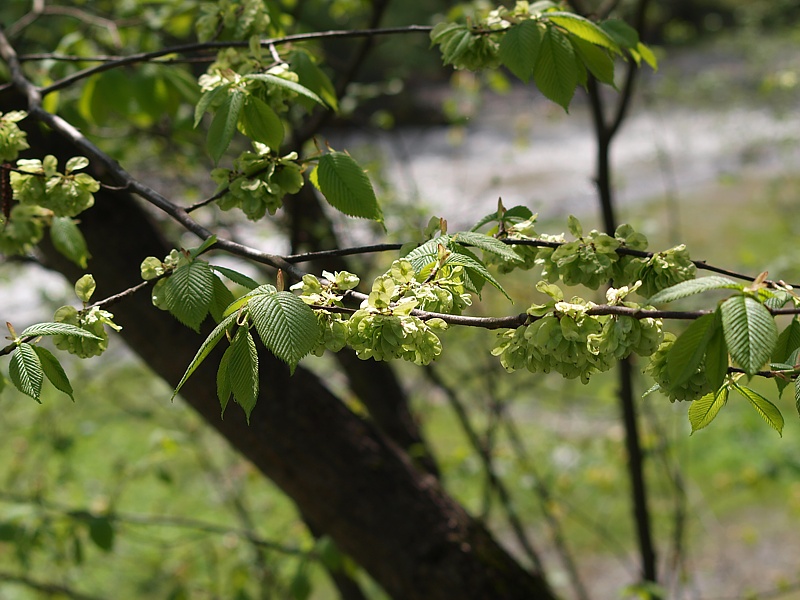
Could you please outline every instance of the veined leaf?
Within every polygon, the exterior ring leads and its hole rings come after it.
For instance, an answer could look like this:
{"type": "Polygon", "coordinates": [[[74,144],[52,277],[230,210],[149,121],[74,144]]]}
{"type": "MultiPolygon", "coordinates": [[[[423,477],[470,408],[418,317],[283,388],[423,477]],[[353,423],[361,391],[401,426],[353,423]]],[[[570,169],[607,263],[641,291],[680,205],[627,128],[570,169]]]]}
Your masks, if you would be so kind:
{"type": "Polygon", "coordinates": [[[494,254],[510,261],[521,261],[519,255],[503,242],[493,237],[479,233],[471,232],[458,232],[452,236],[451,241],[457,243],[475,247],[489,253],[494,254]]]}
{"type": "Polygon", "coordinates": [[[714,419],[727,401],[728,395],[728,387],[724,386],[715,392],[710,393],[692,402],[689,408],[688,416],[693,433],[709,425],[714,419]]]}
{"type": "Polygon", "coordinates": [[[563,28],[576,37],[592,44],[606,48],[616,53],[620,53],[621,49],[615,40],[605,31],[600,27],[587,19],[576,14],[567,12],[550,12],[545,15],[548,20],[563,28]]]}
{"type": "Polygon", "coordinates": [[[296,82],[273,75],[265,73],[255,74],[245,75],[242,79],[249,80],[254,80],[263,81],[271,85],[289,90],[314,101],[320,105],[324,105],[323,100],[314,92],[296,82]]]}
{"type": "MultiPolygon", "coordinates": [[[[289,60],[292,71],[298,75],[300,85],[305,87],[315,93],[331,107],[334,111],[338,111],[338,101],[335,89],[330,79],[312,60],[307,53],[301,50],[296,50],[291,55],[289,60]]],[[[310,111],[312,105],[308,107],[310,111]]]]}
{"type": "Polygon", "coordinates": [[[283,123],[276,113],[261,99],[251,95],[247,97],[242,113],[242,122],[245,134],[251,139],[265,144],[274,150],[278,150],[283,140],[285,131],[283,123]]]}
{"type": "Polygon", "coordinates": [[[235,399],[245,412],[249,424],[250,415],[257,402],[259,388],[258,355],[254,340],[247,327],[240,327],[225,354],[228,355],[227,372],[231,390],[235,399]]]}
{"type": "Polygon", "coordinates": [[[39,336],[45,336],[62,335],[76,337],[84,337],[92,339],[100,340],[101,338],[87,331],[76,326],[65,323],[40,323],[32,325],[23,330],[19,337],[21,338],[39,336]]]}
{"type": "Polygon", "coordinates": [[[86,269],[90,256],[85,239],[73,218],[67,217],[53,217],[50,228],[50,237],[54,248],[69,260],[82,268],[86,269]]]}
{"type": "MultiPolygon", "coordinates": [[[[708,382],[712,389],[719,389],[722,385],[728,372],[729,362],[729,357],[728,352],[720,322],[719,321],[713,325],[713,331],[707,346],[705,358],[705,371],[708,382]]],[[[718,317],[719,313],[714,313],[718,317]]]]}
{"type": "Polygon", "coordinates": [[[16,388],[21,392],[40,402],[40,395],[44,377],[44,373],[39,358],[32,345],[27,343],[21,343],[13,353],[9,363],[9,377],[16,388]]]}
{"type": "Polygon", "coordinates": [[[74,289],[77,296],[83,303],[88,303],[96,288],[96,282],[94,278],[91,274],[87,274],[79,278],[75,284],[74,289]]]}
{"type": "Polygon", "coordinates": [[[779,409],[767,399],[752,389],[742,385],[734,384],[735,388],[746,398],[747,398],[756,410],[768,424],[772,427],[782,436],[782,431],[784,424],[784,419],[779,409]]]}
{"type": "Polygon", "coordinates": [[[377,201],[371,182],[364,171],[353,158],[347,154],[339,152],[331,152],[321,157],[317,167],[312,174],[312,182],[322,193],[330,204],[336,209],[349,216],[365,218],[382,222],[383,216],[377,201]]]}
{"type": "Polygon", "coordinates": [[[170,313],[177,318],[180,322],[197,331],[208,313],[213,296],[213,282],[214,276],[208,263],[201,260],[196,260],[176,268],[166,281],[164,288],[165,303],[170,313]]]}
{"type": "Polygon", "coordinates": [[[572,36],[570,40],[576,52],[578,58],[598,81],[616,87],[614,79],[614,61],[608,53],[608,52],[597,46],[582,39],[572,36]]]}
{"type": "Polygon", "coordinates": [[[272,294],[278,291],[274,286],[268,284],[264,284],[257,287],[236,300],[227,307],[223,314],[226,317],[240,310],[244,306],[248,304],[252,299],[265,294],[272,294]]]}
{"type": "Polygon", "coordinates": [[[203,343],[188,367],[182,378],[172,395],[173,400],[182,387],[189,378],[211,352],[219,341],[224,337],[228,328],[235,323],[238,314],[234,313],[229,315],[221,321],[209,335],[203,343]]]}
{"type": "Polygon", "coordinates": [[[800,321],[796,315],[779,336],[771,358],[772,362],[778,362],[782,363],[787,361],[791,354],[800,347],[800,321]]]}
{"type": "Polygon", "coordinates": [[[527,83],[533,73],[543,35],[542,28],[535,20],[526,20],[507,29],[502,38],[499,45],[499,57],[502,64],[521,80],[527,83]]]}
{"type": "Polygon", "coordinates": [[[498,216],[497,211],[490,213],[479,220],[470,230],[474,232],[481,228],[484,225],[491,222],[498,222],[502,221],[508,223],[512,223],[522,221],[531,218],[533,215],[532,211],[528,208],[522,205],[518,205],[508,209],[503,213],[502,218],[498,216]]]}
{"type": "Polygon", "coordinates": [[[732,359],[743,368],[748,375],[753,375],[768,361],[774,350],[778,340],[778,334],[773,315],[761,304],[748,296],[739,295],[729,298],[720,305],[724,335],[732,359]]]}
{"type": "Polygon", "coordinates": [[[257,288],[260,284],[249,277],[237,271],[224,267],[216,265],[211,265],[211,268],[235,283],[250,290],[257,288]]]}
{"type": "Polygon", "coordinates": [[[719,289],[743,289],[743,285],[729,278],[715,275],[711,276],[689,280],[678,283],[659,292],[647,300],[647,304],[657,304],[666,303],[707,291],[719,289]]]}
{"type": "Polygon", "coordinates": [[[36,345],[32,346],[39,359],[42,370],[45,375],[48,379],[56,388],[69,396],[74,402],[73,389],[63,368],[57,358],[48,349],[36,345]]]}
{"type": "Polygon", "coordinates": [[[228,93],[216,112],[209,129],[207,139],[208,150],[216,164],[220,159],[232,141],[244,104],[246,93],[238,88],[228,93]]]}
{"type": "Polygon", "coordinates": [[[488,281],[512,302],[514,302],[497,280],[493,277],[484,264],[472,256],[468,255],[463,248],[454,248],[452,253],[448,257],[445,262],[446,265],[460,265],[466,268],[470,276],[478,275],[482,278],[488,281]]]}
{"type": "Polygon", "coordinates": [[[794,382],[795,396],[796,410],[800,416],[800,378],[796,378],[794,382]]]}
{"type": "Polygon", "coordinates": [[[219,400],[221,409],[221,418],[224,418],[224,413],[232,392],[228,371],[228,364],[230,357],[229,353],[230,346],[223,355],[223,356],[218,367],[216,380],[217,392],[217,396],[219,400]]]}
{"type": "Polygon", "coordinates": [[[544,95],[567,110],[578,82],[578,70],[572,45],[567,37],[552,26],[547,27],[541,42],[534,71],[534,79],[537,86],[544,95]]]}
{"type": "Polygon", "coordinates": [[[278,358],[288,364],[292,373],[301,359],[308,354],[315,345],[320,335],[318,321],[312,309],[296,296],[289,292],[282,291],[258,296],[249,303],[250,314],[259,336],[266,347],[278,358]]]}
{"type": "Polygon", "coordinates": [[[213,294],[209,309],[213,319],[218,323],[224,318],[224,311],[235,299],[232,293],[216,274],[212,279],[213,283],[213,294]]]}
{"type": "Polygon", "coordinates": [[[425,268],[430,266],[438,260],[438,245],[448,247],[451,239],[449,235],[446,234],[429,240],[410,251],[404,258],[409,260],[417,273],[421,274],[425,268]]]}
{"type": "Polygon", "coordinates": [[[709,343],[715,331],[719,325],[715,314],[709,314],[695,320],[675,342],[667,355],[667,371],[672,385],[680,385],[688,380],[698,369],[706,352],[709,343]]]}

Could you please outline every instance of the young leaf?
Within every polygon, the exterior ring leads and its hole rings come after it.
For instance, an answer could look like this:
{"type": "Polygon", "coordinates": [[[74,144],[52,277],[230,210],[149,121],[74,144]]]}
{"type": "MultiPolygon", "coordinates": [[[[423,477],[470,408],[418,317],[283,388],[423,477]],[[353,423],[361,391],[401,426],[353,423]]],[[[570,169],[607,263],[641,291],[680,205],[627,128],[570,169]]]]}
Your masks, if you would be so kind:
{"type": "Polygon", "coordinates": [[[677,386],[687,381],[698,369],[706,352],[709,343],[718,325],[715,314],[708,314],[694,321],[687,329],[674,343],[667,356],[667,373],[672,384],[677,386]]]}
{"type": "Polygon", "coordinates": [[[259,389],[258,356],[254,340],[247,327],[240,327],[225,354],[228,355],[227,372],[230,385],[234,398],[245,412],[248,424],[251,413],[257,402],[259,389]]]}
{"type": "Polygon", "coordinates": [[[207,316],[213,296],[213,281],[214,277],[209,264],[201,259],[177,267],[166,281],[164,288],[164,299],[169,312],[181,322],[194,330],[199,331],[200,325],[207,316]]]}
{"type": "Polygon", "coordinates": [[[525,83],[529,81],[535,66],[542,37],[542,28],[535,20],[526,20],[507,29],[499,45],[499,57],[501,62],[516,76],[525,83]]]}
{"type": "Polygon", "coordinates": [[[320,157],[318,167],[313,171],[312,181],[334,208],[349,216],[365,218],[382,222],[383,217],[370,181],[363,169],[347,154],[339,152],[332,152],[320,157]]]}
{"type": "Polygon", "coordinates": [[[732,358],[737,363],[743,368],[748,375],[753,375],[768,361],[774,350],[778,339],[778,334],[774,319],[771,314],[762,304],[747,296],[738,295],[730,298],[723,302],[720,307],[725,340],[732,358]]]}
{"type": "Polygon", "coordinates": [[[91,274],[87,274],[79,278],[74,287],[77,296],[83,303],[88,303],[96,288],[96,282],[91,274]]]}
{"type": "Polygon", "coordinates": [[[254,96],[247,96],[242,113],[242,122],[245,134],[251,139],[265,144],[274,150],[279,149],[284,137],[284,127],[283,123],[276,113],[262,100],[254,96]]]}
{"type": "Polygon", "coordinates": [[[568,228],[571,234],[576,238],[581,238],[583,234],[583,230],[579,220],[573,215],[568,215],[568,228]]]}
{"type": "Polygon", "coordinates": [[[276,87],[281,87],[287,89],[307,98],[312,100],[320,105],[324,105],[323,100],[316,94],[307,88],[300,84],[277,76],[265,73],[259,74],[252,74],[244,76],[243,79],[248,80],[256,80],[266,82],[276,87]]]}
{"type": "Polygon", "coordinates": [[[578,57],[582,63],[598,81],[609,85],[615,88],[614,73],[614,62],[610,55],[604,50],[593,44],[573,36],[570,39],[578,57]]]}
{"type": "Polygon", "coordinates": [[[438,245],[448,247],[451,237],[445,234],[439,237],[431,239],[410,251],[404,258],[410,261],[416,273],[420,274],[427,267],[435,263],[438,259],[438,245]]]}
{"type": "Polygon", "coordinates": [[[209,308],[212,317],[218,324],[224,317],[224,311],[235,299],[232,293],[217,275],[212,278],[213,284],[213,296],[209,308]]]}
{"type": "Polygon", "coordinates": [[[470,230],[474,232],[481,228],[484,225],[491,222],[499,222],[512,223],[527,220],[533,216],[532,210],[522,205],[518,205],[508,209],[499,218],[497,210],[485,216],[476,223],[470,230]]]}
{"type": "Polygon", "coordinates": [[[228,371],[228,364],[230,357],[230,346],[223,355],[223,356],[218,367],[216,380],[217,392],[217,396],[219,400],[221,409],[221,418],[224,418],[224,413],[232,392],[228,371]]]}
{"type": "Polygon", "coordinates": [[[44,375],[40,361],[37,354],[34,350],[32,345],[27,343],[21,343],[13,353],[9,365],[9,377],[16,388],[21,392],[40,402],[40,396],[44,375]]]}
{"type": "Polygon", "coordinates": [[[478,248],[484,251],[501,257],[507,260],[516,262],[521,260],[518,254],[507,245],[501,241],[493,237],[479,233],[471,232],[458,232],[452,236],[452,242],[478,248]]]}
{"type": "Polygon", "coordinates": [[[293,374],[298,362],[315,346],[319,336],[319,325],[313,310],[299,298],[291,293],[286,291],[260,295],[251,300],[248,306],[256,329],[264,345],[278,358],[288,364],[293,374]]]}
{"type": "Polygon", "coordinates": [[[216,244],[218,239],[216,235],[212,234],[207,238],[203,241],[201,245],[195,248],[189,250],[189,255],[192,260],[196,259],[198,257],[204,253],[215,244],[216,244]]]}
{"type": "Polygon", "coordinates": [[[446,265],[460,265],[464,267],[469,275],[474,281],[476,275],[489,282],[512,302],[513,301],[501,285],[491,274],[483,263],[465,249],[456,247],[448,257],[445,262],[446,265]]]}
{"type": "Polygon", "coordinates": [[[231,143],[244,103],[246,92],[236,89],[227,94],[221,105],[217,109],[208,132],[207,141],[208,150],[216,164],[231,143]]]}
{"type": "Polygon", "coordinates": [[[534,79],[537,86],[544,95],[567,110],[578,82],[578,69],[575,62],[574,50],[568,38],[552,26],[546,29],[541,42],[534,71],[534,79]]]}
{"type": "Polygon", "coordinates": [[[206,92],[201,96],[195,109],[193,128],[197,127],[204,114],[217,99],[222,96],[227,94],[231,84],[227,84],[218,86],[206,92]]]}
{"type": "Polygon", "coordinates": [[[657,59],[651,49],[643,43],[639,42],[636,47],[636,50],[643,60],[655,71],[659,70],[658,69],[657,59]]]}
{"type": "Polygon", "coordinates": [[[87,331],[76,326],[65,323],[39,323],[30,326],[23,330],[19,337],[22,338],[36,336],[48,336],[61,335],[75,337],[84,337],[98,340],[103,339],[87,331]]]}
{"type": "Polygon", "coordinates": [[[647,304],[657,304],[666,303],[700,293],[712,290],[721,289],[743,289],[743,285],[731,279],[717,275],[684,281],[662,290],[647,300],[647,304]]]}
{"type": "MultiPolygon", "coordinates": [[[[336,95],[336,91],[330,79],[312,60],[305,51],[297,50],[291,54],[290,61],[291,70],[297,74],[301,85],[315,93],[331,107],[334,111],[338,111],[338,100],[336,95]]],[[[310,111],[314,105],[306,106],[310,111]]]]}
{"type": "Polygon", "coordinates": [[[229,315],[221,321],[209,335],[203,343],[188,367],[182,378],[172,395],[171,399],[174,399],[182,387],[189,378],[211,352],[219,341],[224,337],[228,328],[235,323],[238,314],[234,313],[229,315]]]}
{"type": "Polygon", "coordinates": [[[709,384],[713,390],[719,389],[722,385],[728,372],[729,362],[728,352],[723,333],[720,324],[715,324],[712,334],[707,346],[705,360],[705,370],[707,379],[709,384]]]}
{"type": "Polygon", "coordinates": [[[782,436],[782,431],[784,424],[784,420],[780,411],[776,406],[763,396],[748,387],[735,384],[735,388],[746,398],[747,398],[756,410],[768,424],[772,427],[782,436]]]}
{"type": "Polygon", "coordinates": [[[800,321],[796,315],[779,336],[771,358],[772,362],[777,362],[781,363],[788,362],[788,359],[793,352],[800,347],[800,321]]]}
{"type": "Polygon", "coordinates": [[[600,27],[587,19],[576,14],[567,12],[550,12],[545,14],[547,19],[566,30],[574,36],[589,43],[606,48],[616,53],[620,53],[621,49],[614,39],[605,31],[600,27]]]}
{"type": "Polygon", "coordinates": [[[688,417],[693,433],[709,425],[717,415],[723,406],[726,404],[728,395],[728,387],[725,386],[714,392],[705,395],[697,400],[693,401],[688,410],[688,417]]]}
{"type": "Polygon", "coordinates": [[[86,268],[90,256],[85,239],[80,230],[73,219],[69,217],[53,217],[50,228],[50,237],[54,248],[69,260],[82,268],[86,268]]]}
{"type": "Polygon", "coordinates": [[[635,29],[623,21],[616,19],[610,19],[600,23],[600,27],[621,47],[632,50],[639,44],[639,36],[635,29]]]}
{"type": "Polygon", "coordinates": [[[56,388],[69,396],[74,402],[73,389],[65,372],[57,358],[48,349],[36,345],[32,346],[39,359],[42,370],[48,379],[56,388]]]}
{"type": "Polygon", "coordinates": [[[211,265],[211,268],[235,283],[250,290],[256,289],[260,284],[254,280],[247,276],[234,270],[224,267],[216,265],[211,265]]]}

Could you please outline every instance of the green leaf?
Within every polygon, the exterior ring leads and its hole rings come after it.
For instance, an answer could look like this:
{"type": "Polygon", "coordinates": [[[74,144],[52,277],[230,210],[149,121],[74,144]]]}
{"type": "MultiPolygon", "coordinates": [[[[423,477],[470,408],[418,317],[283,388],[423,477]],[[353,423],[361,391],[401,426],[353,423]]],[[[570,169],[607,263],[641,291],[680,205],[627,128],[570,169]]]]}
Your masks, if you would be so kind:
{"type": "Polygon", "coordinates": [[[714,392],[705,395],[697,400],[693,401],[689,408],[688,415],[690,424],[692,429],[692,433],[708,426],[714,419],[727,401],[728,395],[728,387],[725,386],[714,392]]]}
{"type": "Polygon", "coordinates": [[[501,285],[491,274],[487,269],[485,265],[472,255],[465,252],[463,248],[454,247],[452,252],[445,261],[445,265],[460,265],[466,268],[471,277],[477,275],[489,282],[512,302],[513,301],[501,285]]]}
{"type": "Polygon", "coordinates": [[[37,354],[30,343],[21,343],[13,353],[10,360],[9,367],[9,377],[16,388],[21,392],[40,402],[40,395],[44,377],[44,373],[37,354]]]}
{"type": "Polygon", "coordinates": [[[787,362],[792,353],[800,347],[800,321],[796,315],[779,336],[771,358],[772,362],[777,362],[782,363],[787,362]]]}
{"type": "Polygon", "coordinates": [[[225,354],[228,355],[227,372],[230,385],[234,398],[245,412],[249,424],[250,415],[257,402],[259,389],[258,362],[258,355],[254,340],[247,327],[240,327],[225,354]]]}
{"type": "Polygon", "coordinates": [[[641,57],[654,71],[658,70],[657,60],[654,54],[650,48],[641,42],[636,45],[636,50],[641,57]]]}
{"type": "Polygon", "coordinates": [[[74,289],[77,296],[83,303],[88,303],[96,288],[96,284],[95,280],[91,274],[87,274],[78,279],[78,280],[75,284],[74,289]]]}
{"type": "Polygon", "coordinates": [[[213,278],[213,296],[209,308],[212,317],[218,324],[224,317],[224,311],[235,299],[232,293],[216,274],[213,278]]]}
{"type": "MultiPolygon", "coordinates": [[[[336,95],[336,91],[330,79],[313,61],[305,51],[297,50],[291,54],[289,61],[291,70],[298,75],[299,81],[301,85],[315,93],[331,107],[334,111],[338,111],[338,100],[336,95]]],[[[310,110],[313,105],[306,107],[310,110]]]]}
{"type": "Polygon", "coordinates": [[[439,237],[431,239],[410,251],[405,257],[411,263],[414,268],[416,273],[422,274],[425,269],[438,261],[438,245],[448,247],[450,242],[450,236],[445,234],[439,237]]]}
{"type": "Polygon", "coordinates": [[[762,418],[782,436],[782,431],[784,424],[784,419],[779,409],[767,399],[755,391],[745,386],[734,384],[735,388],[746,398],[747,398],[762,418]]]}
{"type": "Polygon", "coordinates": [[[28,327],[20,334],[20,338],[42,336],[62,335],[76,337],[84,337],[98,340],[103,339],[85,330],[76,326],[65,323],[53,323],[49,322],[35,324],[28,327]]]}
{"type": "Polygon", "coordinates": [[[578,82],[578,69],[575,62],[574,50],[568,38],[554,27],[548,27],[543,36],[540,46],[534,71],[534,79],[538,88],[547,98],[563,107],[567,111],[578,82]]]}
{"type": "Polygon", "coordinates": [[[695,320],[675,342],[666,357],[667,365],[667,371],[671,384],[678,386],[687,381],[700,367],[708,345],[718,325],[715,314],[709,314],[695,320]]]}
{"type": "Polygon", "coordinates": [[[728,299],[721,304],[722,323],[726,342],[732,359],[743,368],[748,375],[753,375],[768,361],[776,346],[778,339],[777,327],[771,313],[761,304],[748,296],[738,295],[728,299]]]}
{"type": "Polygon", "coordinates": [[[662,290],[647,300],[647,303],[652,305],[671,302],[675,300],[691,296],[700,293],[712,290],[723,289],[742,289],[743,285],[728,278],[717,275],[684,281],[662,290]]]}
{"type": "Polygon", "coordinates": [[[476,231],[486,224],[492,222],[499,222],[512,223],[527,220],[533,216],[532,210],[522,205],[518,205],[508,209],[503,213],[502,217],[498,217],[497,211],[491,213],[485,216],[476,223],[469,231],[476,231]]]}
{"type": "Polygon", "coordinates": [[[609,85],[615,88],[614,71],[614,61],[608,52],[595,45],[575,37],[570,38],[578,58],[598,81],[609,85]]]}
{"type": "Polygon", "coordinates": [[[800,416],[800,378],[796,378],[794,382],[795,397],[796,409],[800,416]]]}
{"type": "Polygon", "coordinates": [[[57,358],[48,350],[40,346],[33,345],[32,347],[38,356],[43,373],[56,388],[69,396],[74,402],[73,389],[69,380],[65,372],[57,358]]]}
{"type": "Polygon", "coordinates": [[[639,36],[635,29],[623,21],[615,19],[610,19],[600,23],[600,27],[621,47],[631,50],[637,47],[639,43],[639,36]]]}
{"type": "Polygon", "coordinates": [[[527,83],[533,73],[537,58],[542,37],[542,28],[535,20],[526,20],[507,29],[499,44],[499,56],[501,63],[523,82],[527,83]]]}
{"type": "Polygon", "coordinates": [[[229,315],[221,321],[209,335],[203,343],[193,359],[192,360],[178,385],[174,391],[171,398],[174,399],[182,387],[189,378],[211,352],[219,341],[224,337],[228,328],[236,322],[237,314],[235,313],[229,315]]]}
{"type": "Polygon", "coordinates": [[[248,80],[254,80],[263,81],[277,87],[287,89],[307,98],[321,105],[325,104],[321,98],[312,91],[300,84],[271,74],[261,73],[263,74],[252,74],[244,76],[243,79],[248,80]]]}
{"type": "Polygon", "coordinates": [[[473,232],[458,232],[451,237],[451,242],[475,247],[484,251],[501,257],[507,260],[516,262],[521,260],[518,254],[507,245],[501,241],[493,237],[484,234],[473,232]]]}
{"type": "Polygon", "coordinates": [[[92,516],[89,520],[89,536],[98,548],[106,552],[110,552],[113,548],[114,538],[115,533],[110,519],[107,517],[100,517],[92,516]]]}
{"type": "Polygon", "coordinates": [[[217,109],[208,132],[207,141],[208,150],[216,164],[232,141],[242,110],[246,95],[243,91],[236,89],[227,94],[221,105],[217,109]]]}
{"type": "Polygon", "coordinates": [[[714,324],[713,332],[707,346],[705,360],[705,369],[707,380],[712,389],[717,390],[722,386],[728,371],[729,363],[729,359],[728,352],[720,322],[714,324]]]}
{"type": "Polygon", "coordinates": [[[195,248],[189,250],[189,255],[192,261],[193,260],[200,256],[217,243],[218,239],[216,235],[212,234],[207,238],[203,241],[201,245],[195,248]]]}
{"type": "Polygon", "coordinates": [[[601,46],[617,53],[622,52],[615,39],[600,27],[587,19],[576,14],[567,12],[550,12],[545,15],[548,20],[568,31],[569,33],[578,38],[594,45],[601,46]]]}
{"type": "Polygon", "coordinates": [[[213,296],[213,282],[214,276],[208,263],[200,259],[177,267],[166,280],[164,287],[164,296],[166,307],[180,322],[199,332],[200,325],[208,314],[213,296]]]}
{"type": "Polygon", "coordinates": [[[202,94],[195,109],[193,128],[197,127],[204,114],[210,107],[220,96],[227,95],[228,91],[232,84],[224,84],[216,87],[202,94]]]}
{"type": "Polygon", "coordinates": [[[289,292],[284,291],[256,296],[249,304],[250,314],[256,329],[263,343],[275,356],[289,365],[293,374],[298,362],[311,351],[316,344],[319,337],[319,325],[313,310],[298,297],[289,292]]]}
{"type": "Polygon", "coordinates": [[[576,238],[581,238],[583,234],[582,226],[577,218],[573,215],[568,215],[568,228],[571,234],[576,238]]]}
{"type": "Polygon", "coordinates": [[[50,238],[54,248],[69,260],[82,268],[86,268],[90,256],[85,239],[73,218],[67,217],[53,217],[50,228],[50,238]]]}
{"type": "Polygon", "coordinates": [[[250,290],[256,289],[260,284],[246,275],[232,269],[216,265],[211,265],[211,268],[235,283],[250,290]]]}
{"type": "Polygon", "coordinates": [[[229,347],[223,355],[223,356],[218,367],[216,380],[217,392],[217,396],[219,400],[221,409],[221,418],[224,417],[224,413],[232,392],[230,380],[228,372],[228,363],[230,358],[229,347]]]}
{"type": "Polygon", "coordinates": [[[321,157],[312,177],[312,181],[318,188],[333,207],[349,216],[365,218],[382,222],[383,216],[377,201],[371,182],[364,171],[353,158],[347,154],[339,152],[331,152],[321,157]]]}
{"type": "Polygon", "coordinates": [[[283,140],[285,131],[283,123],[276,113],[262,100],[254,96],[248,96],[242,112],[242,122],[245,134],[252,140],[266,144],[270,148],[277,151],[283,140]]]}

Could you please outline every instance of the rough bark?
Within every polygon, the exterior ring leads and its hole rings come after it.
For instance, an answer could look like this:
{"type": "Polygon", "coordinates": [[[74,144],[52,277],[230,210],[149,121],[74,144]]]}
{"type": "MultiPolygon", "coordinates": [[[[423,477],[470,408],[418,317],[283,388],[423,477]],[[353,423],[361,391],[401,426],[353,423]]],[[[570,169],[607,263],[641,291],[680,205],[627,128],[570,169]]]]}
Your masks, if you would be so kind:
{"type": "MultiPolygon", "coordinates": [[[[434,600],[499,598],[554,599],[543,577],[525,571],[476,520],[446,494],[434,477],[420,472],[402,450],[372,424],[354,415],[314,374],[300,367],[292,378],[286,367],[264,350],[260,354],[262,393],[248,427],[241,412],[231,406],[221,420],[215,390],[215,366],[221,352],[209,357],[207,366],[198,370],[183,389],[183,398],[225,439],[292,498],[304,516],[318,528],[332,536],[339,547],[364,567],[393,598],[434,600]]],[[[98,282],[97,297],[115,293],[137,282],[140,260],[147,255],[162,256],[169,250],[158,229],[138,203],[124,193],[100,192],[95,207],[81,215],[81,226],[93,255],[89,268],[98,282]]],[[[159,377],[175,386],[203,338],[152,306],[147,292],[132,297],[113,307],[117,322],[123,326],[122,337],[159,377]]],[[[33,155],[55,154],[62,159],[76,153],[62,142],[40,137],[34,129],[30,138],[33,155]]],[[[43,251],[49,264],[73,281],[83,273],[45,245],[43,251]]]]}

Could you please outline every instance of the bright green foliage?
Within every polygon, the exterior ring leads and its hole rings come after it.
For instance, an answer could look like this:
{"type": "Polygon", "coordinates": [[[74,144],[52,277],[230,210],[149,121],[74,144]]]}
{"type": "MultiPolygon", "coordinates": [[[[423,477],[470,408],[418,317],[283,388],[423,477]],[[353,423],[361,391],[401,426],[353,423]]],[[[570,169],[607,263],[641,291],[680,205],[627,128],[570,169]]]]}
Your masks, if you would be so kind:
{"type": "Polygon", "coordinates": [[[32,347],[40,362],[41,369],[49,381],[59,390],[65,393],[74,401],[73,390],[69,380],[63,368],[58,360],[50,351],[43,347],[34,344],[32,347]]]}
{"type": "Polygon", "coordinates": [[[12,208],[8,221],[0,215],[0,253],[7,255],[18,255],[28,253],[42,239],[45,227],[51,216],[50,212],[38,206],[15,204],[12,208]]]}
{"type": "Polygon", "coordinates": [[[355,312],[347,322],[347,338],[348,346],[355,350],[358,357],[363,360],[371,358],[378,361],[384,361],[399,358],[421,365],[427,365],[438,357],[442,350],[441,342],[434,331],[446,329],[446,323],[440,319],[433,319],[426,321],[411,315],[387,313],[371,305],[355,312]]]}
{"type": "Polygon", "coordinates": [[[281,158],[268,147],[259,143],[254,143],[255,152],[245,151],[234,161],[233,169],[215,168],[211,173],[212,178],[218,183],[217,193],[226,192],[216,201],[221,210],[241,209],[249,220],[259,220],[268,212],[273,215],[281,206],[284,195],[297,193],[304,184],[300,166],[296,162],[297,154],[293,152],[281,158]]]}
{"type": "Polygon", "coordinates": [[[727,346],[734,361],[742,367],[748,375],[753,375],[768,362],[774,351],[778,340],[778,332],[774,319],[768,310],[763,304],[748,296],[742,295],[736,295],[723,302],[720,306],[723,329],[727,346]]]}
{"type": "Polygon", "coordinates": [[[715,392],[711,392],[694,401],[690,406],[688,412],[688,416],[692,433],[709,425],[717,415],[721,409],[727,402],[729,391],[728,386],[723,386],[715,392]]]}
{"type": "Polygon", "coordinates": [[[670,376],[668,366],[668,358],[676,339],[672,333],[666,333],[663,341],[657,350],[650,358],[650,363],[644,368],[645,372],[653,378],[662,392],[669,398],[671,402],[688,400],[689,401],[695,400],[711,392],[706,376],[700,369],[691,374],[685,381],[679,384],[674,383],[670,376]]]}
{"type": "Polygon", "coordinates": [[[645,297],[651,296],[663,289],[695,277],[696,268],[689,256],[686,246],[682,244],[662,252],[655,253],[648,259],[633,259],[628,262],[621,277],[624,282],[641,281],[642,283],[639,293],[645,297]]]}
{"type": "Polygon", "coordinates": [[[75,157],[67,161],[65,173],[58,172],[57,158],[49,154],[42,160],[35,159],[19,160],[18,167],[21,172],[12,172],[10,176],[15,199],[26,205],[33,205],[48,209],[57,217],[74,217],[94,204],[93,193],[99,190],[100,184],[88,174],[73,172],[85,168],[89,161],[83,157],[75,157]]]}
{"type": "Polygon", "coordinates": [[[28,343],[21,343],[12,355],[9,365],[9,378],[17,389],[23,393],[34,398],[38,403],[44,378],[44,374],[37,354],[34,350],[32,345],[28,343]]]}
{"type": "Polygon", "coordinates": [[[734,384],[734,388],[746,398],[756,410],[763,419],[781,435],[784,424],[784,419],[778,408],[774,404],[757,392],[743,385],[734,384]]]}
{"type": "Polygon", "coordinates": [[[214,276],[208,263],[201,260],[195,260],[179,266],[164,280],[163,292],[164,304],[169,312],[185,325],[197,331],[208,314],[214,295],[213,282],[214,276]]]}
{"type": "Polygon", "coordinates": [[[714,275],[712,276],[689,280],[675,284],[667,288],[652,296],[648,301],[652,304],[658,304],[672,302],[672,301],[707,291],[721,289],[743,289],[743,285],[736,282],[726,277],[714,275]]]}
{"type": "Polygon", "coordinates": [[[54,247],[58,251],[72,262],[83,268],[87,267],[90,256],[86,242],[77,224],[76,220],[69,217],[54,217],[51,222],[50,229],[50,237],[54,247]]]}
{"type": "Polygon", "coordinates": [[[201,5],[202,16],[197,20],[196,28],[199,41],[207,41],[217,38],[222,31],[223,39],[246,39],[252,35],[266,33],[272,23],[267,5],[261,0],[220,0],[213,2],[206,2],[201,5]]]}
{"type": "Polygon", "coordinates": [[[95,337],[62,334],[54,336],[54,343],[60,350],[65,350],[82,358],[86,358],[102,354],[108,348],[108,334],[105,328],[105,324],[118,332],[121,328],[113,322],[113,314],[97,307],[86,309],[79,311],[71,306],[64,306],[55,311],[54,322],[73,325],[93,335],[95,337]]]}
{"type": "Polygon", "coordinates": [[[318,166],[311,175],[311,181],[320,191],[332,206],[346,215],[374,220],[383,223],[383,216],[371,183],[365,172],[352,157],[345,153],[339,152],[331,152],[320,157],[318,166]]]}
{"type": "Polygon", "coordinates": [[[27,113],[23,111],[12,111],[4,114],[0,112],[0,162],[12,162],[17,160],[19,152],[29,148],[26,138],[26,133],[19,129],[17,123],[26,117],[27,113]]]}
{"type": "Polygon", "coordinates": [[[79,299],[85,304],[90,300],[96,288],[96,283],[94,278],[91,274],[87,274],[79,278],[74,287],[75,292],[79,299]]]}
{"type": "Polygon", "coordinates": [[[679,386],[687,382],[699,370],[704,358],[708,344],[715,332],[721,325],[716,313],[706,315],[692,322],[685,332],[676,340],[667,356],[667,371],[671,386],[679,386]]]}
{"type": "Polygon", "coordinates": [[[249,422],[250,415],[257,402],[259,387],[258,364],[258,354],[253,337],[247,327],[239,327],[229,347],[226,351],[224,364],[226,373],[218,373],[218,390],[221,386],[219,378],[227,376],[227,383],[235,400],[243,409],[249,422]]]}

